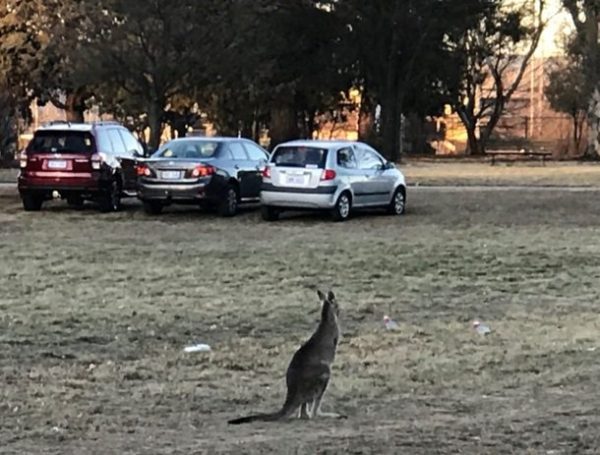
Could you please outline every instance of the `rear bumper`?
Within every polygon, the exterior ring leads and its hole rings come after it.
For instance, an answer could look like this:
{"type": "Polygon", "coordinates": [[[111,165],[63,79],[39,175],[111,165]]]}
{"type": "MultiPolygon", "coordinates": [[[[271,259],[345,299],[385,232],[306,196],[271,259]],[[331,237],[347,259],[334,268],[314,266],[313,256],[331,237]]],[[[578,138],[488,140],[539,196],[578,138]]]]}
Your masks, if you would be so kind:
{"type": "Polygon", "coordinates": [[[183,184],[152,184],[138,183],[137,195],[139,199],[143,200],[177,201],[185,202],[198,201],[207,199],[207,183],[183,184]]]}
{"type": "Polygon", "coordinates": [[[20,175],[18,178],[18,189],[20,193],[34,191],[39,192],[66,191],[94,193],[104,190],[106,182],[101,179],[99,175],[94,175],[92,172],[84,176],[64,177],[46,178],[48,177],[35,177],[20,175]]]}
{"type": "Polygon", "coordinates": [[[331,186],[318,187],[313,189],[282,187],[276,187],[271,184],[266,183],[262,185],[261,198],[261,204],[271,206],[284,208],[315,209],[331,209],[335,205],[337,193],[337,187],[331,186]]]}

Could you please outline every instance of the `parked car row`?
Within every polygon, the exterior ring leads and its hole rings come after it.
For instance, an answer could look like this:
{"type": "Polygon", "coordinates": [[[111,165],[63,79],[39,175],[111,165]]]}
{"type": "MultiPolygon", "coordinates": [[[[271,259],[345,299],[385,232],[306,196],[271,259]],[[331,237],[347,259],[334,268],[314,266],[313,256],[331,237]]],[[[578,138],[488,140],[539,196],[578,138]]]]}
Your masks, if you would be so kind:
{"type": "Polygon", "coordinates": [[[240,203],[260,201],[262,218],[273,222],[285,210],[327,210],[338,221],[346,220],[354,209],[383,207],[391,214],[402,215],[406,205],[406,186],[403,174],[371,147],[360,142],[307,140],[286,142],[277,146],[271,154],[252,141],[240,138],[196,137],[174,139],[166,143],[148,158],[144,157],[142,146],[128,130],[116,122],[76,123],[54,122],[38,129],[27,148],[21,155],[18,187],[25,211],[40,210],[44,202],[58,195],[74,207],[81,207],[87,199],[98,203],[100,210],[106,212],[119,210],[122,197],[136,197],[141,200],[147,213],[157,215],[170,204],[194,204],[206,209],[216,209],[221,216],[235,216],[240,203]]]}

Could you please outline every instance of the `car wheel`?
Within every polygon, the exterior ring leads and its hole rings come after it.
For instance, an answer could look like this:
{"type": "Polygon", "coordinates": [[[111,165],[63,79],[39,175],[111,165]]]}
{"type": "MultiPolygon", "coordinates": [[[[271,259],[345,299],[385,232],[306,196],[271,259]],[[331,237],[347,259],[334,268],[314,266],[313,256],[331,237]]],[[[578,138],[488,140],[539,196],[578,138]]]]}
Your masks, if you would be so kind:
{"type": "Polygon", "coordinates": [[[223,199],[219,202],[218,211],[219,215],[225,217],[231,217],[236,215],[238,207],[238,194],[237,190],[233,185],[229,184],[225,189],[223,199]]]}
{"type": "Polygon", "coordinates": [[[30,193],[22,194],[22,199],[23,207],[25,211],[38,211],[41,209],[43,202],[43,198],[38,195],[30,193]]]}
{"type": "Polygon", "coordinates": [[[261,216],[264,221],[274,221],[278,220],[280,214],[280,210],[270,206],[263,205],[262,207],[261,205],[261,216]]]}
{"type": "Polygon", "coordinates": [[[162,211],[164,207],[164,206],[161,202],[155,201],[144,201],[143,204],[145,212],[150,215],[159,215],[162,211]]]}
{"type": "Polygon", "coordinates": [[[351,210],[351,198],[348,192],[343,192],[338,198],[334,207],[332,211],[332,216],[334,220],[339,222],[347,220],[349,218],[351,210]]]}
{"type": "Polygon", "coordinates": [[[71,196],[68,196],[66,200],[69,207],[76,209],[82,209],[84,205],[84,201],[82,197],[79,195],[75,195],[71,196]]]}
{"type": "Polygon", "coordinates": [[[114,178],[110,183],[108,188],[105,193],[101,197],[99,203],[100,207],[100,211],[104,213],[113,212],[120,210],[121,206],[121,186],[117,178],[114,178]]]}
{"type": "Polygon", "coordinates": [[[401,188],[397,188],[387,208],[388,214],[393,215],[401,215],[405,213],[406,203],[405,191],[401,188]]]}

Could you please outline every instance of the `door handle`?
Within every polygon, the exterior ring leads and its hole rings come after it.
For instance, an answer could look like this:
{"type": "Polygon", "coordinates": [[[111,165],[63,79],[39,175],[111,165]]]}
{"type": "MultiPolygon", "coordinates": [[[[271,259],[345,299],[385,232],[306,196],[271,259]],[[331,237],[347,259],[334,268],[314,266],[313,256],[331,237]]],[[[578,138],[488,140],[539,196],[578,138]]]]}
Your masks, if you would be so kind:
{"type": "Polygon", "coordinates": [[[240,169],[239,165],[234,165],[234,167],[237,171],[238,170],[240,169]]]}

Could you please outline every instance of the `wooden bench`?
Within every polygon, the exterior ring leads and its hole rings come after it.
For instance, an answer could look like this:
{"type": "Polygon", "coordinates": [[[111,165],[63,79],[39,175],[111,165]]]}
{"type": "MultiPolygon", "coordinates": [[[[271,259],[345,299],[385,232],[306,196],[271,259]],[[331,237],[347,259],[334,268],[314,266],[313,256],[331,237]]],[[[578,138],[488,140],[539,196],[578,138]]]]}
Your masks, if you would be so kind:
{"type": "Polygon", "coordinates": [[[543,165],[545,165],[546,159],[552,156],[552,152],[545,150],[528,150],[523,149],[519,150],[498,150],[488,151],[485,153],[491,157],[491,165],[493,165],[504,158],[512,157],[518,160],[519,158],[530,159],[541,159],[543,165]]]}

